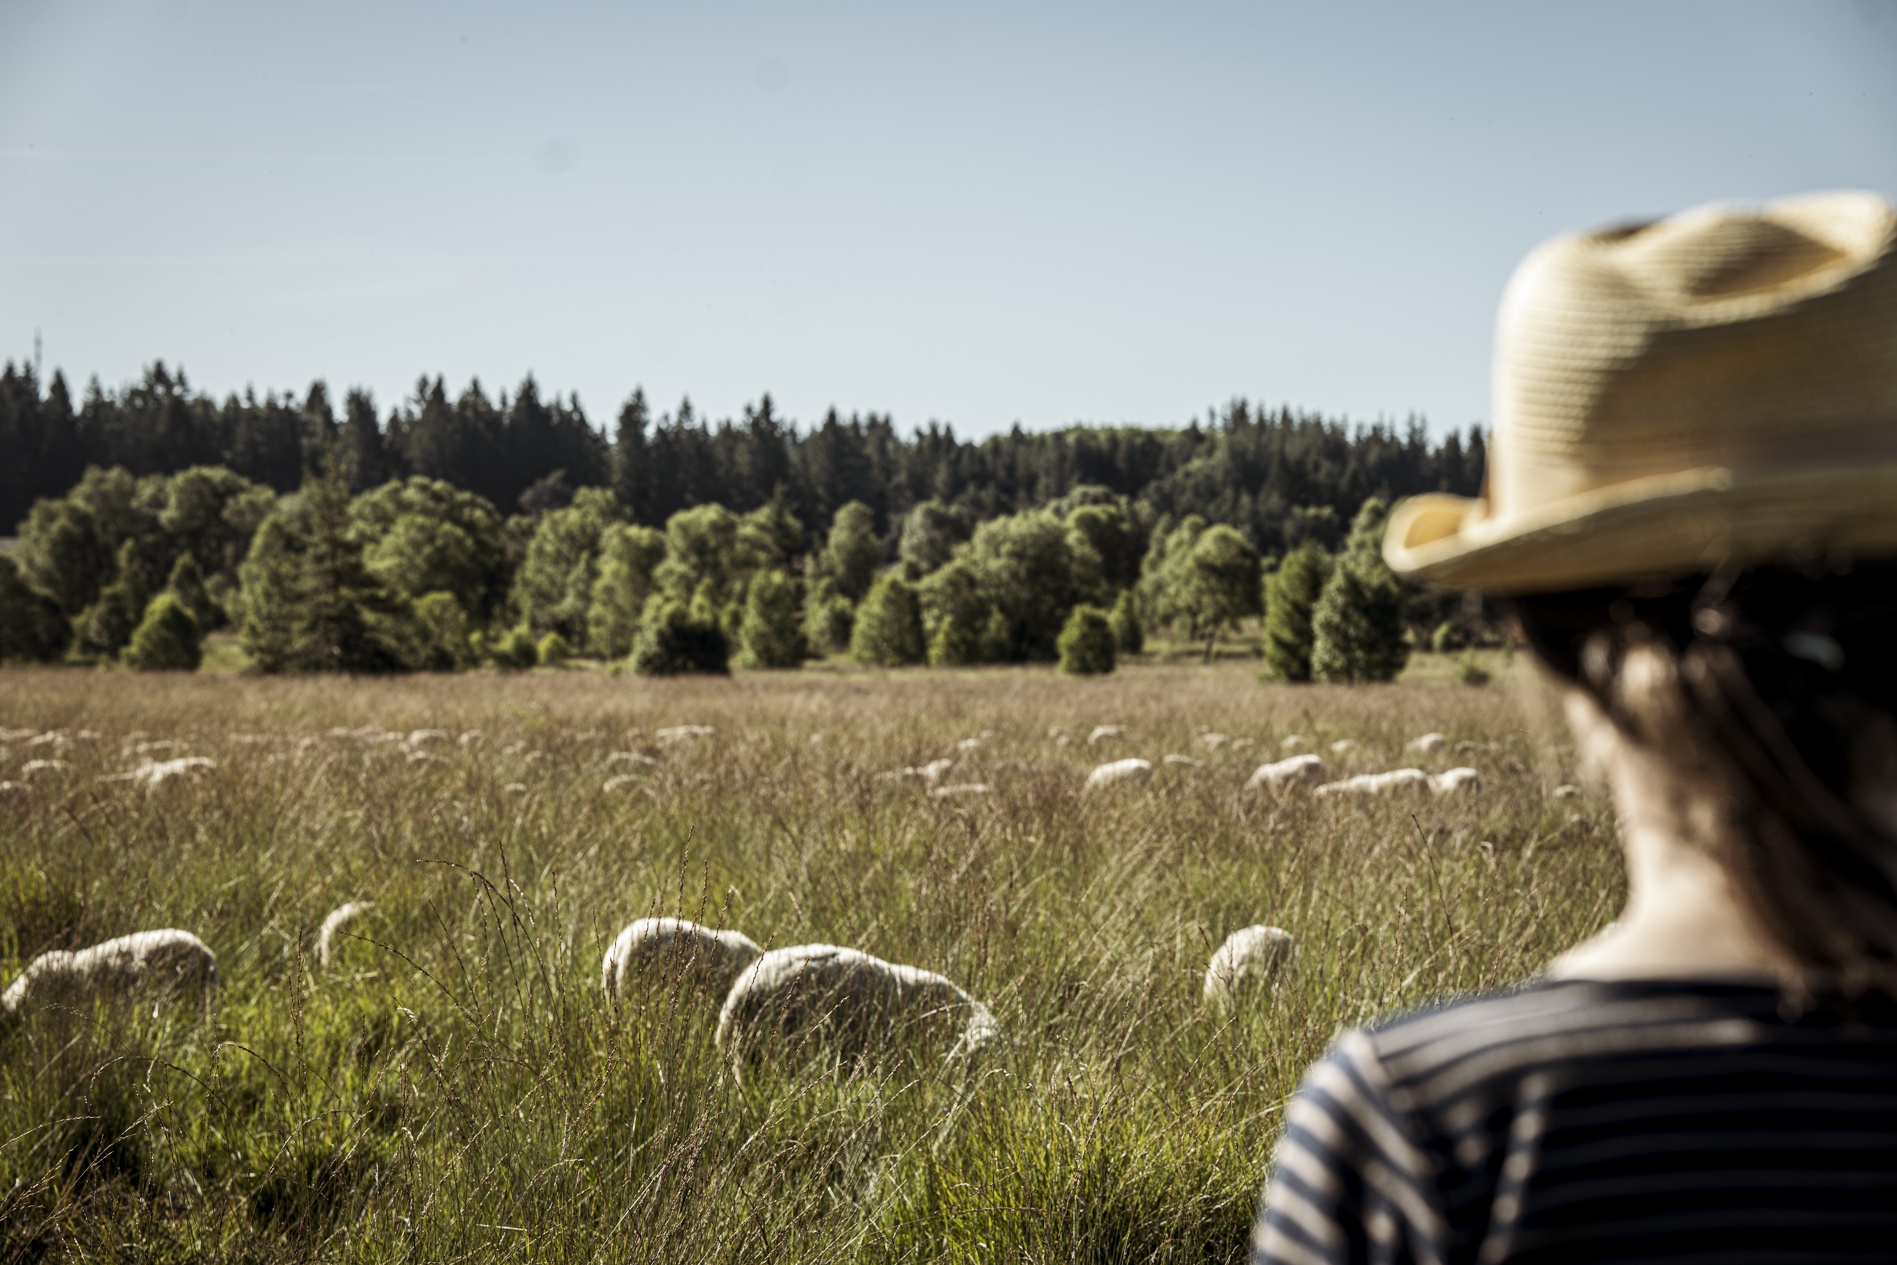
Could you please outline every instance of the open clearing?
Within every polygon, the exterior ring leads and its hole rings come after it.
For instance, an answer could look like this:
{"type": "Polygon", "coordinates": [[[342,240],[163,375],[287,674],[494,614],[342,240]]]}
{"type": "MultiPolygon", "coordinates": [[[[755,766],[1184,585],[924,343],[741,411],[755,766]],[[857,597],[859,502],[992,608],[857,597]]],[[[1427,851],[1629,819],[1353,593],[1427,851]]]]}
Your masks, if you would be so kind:
{"type": "Polygon", "coordinates": [[[168,925],[195,931],[217,952],[224,986],[208,1016],[185,1004],[40,1013],[0,1031],[0,1259],[1239,1261],[1284,1100],[1338,1027],[1441,994],[1517,982],[1611,917],[1622,892],[1608,807],[1594,795],[1555,799],[1572,757],[1512,687],[1460,688],[1440,665],[1392,687],[1264,687],[1245,663],[1208,667],[1139,665],[1094,681],[1037,670],[766,674],[659,682],[578,672],[346,681],[12,669],[0,675],[1,778],[19,787],[0,796],[0,982],[40,951],[168,925]],[[967,1079],[903,1058],[842,1076],[817,1064],[733,1082],[712,1044],[716,1007],[671,992],[614,1010],[599,992],[600,953],[629,919],[671,913],[743,931],[768,948],[825,940],[943,973],[992,1007],[1005,1039],[967,1079]],[[1342,775],[1405,766],[1478,768],[1476,793],[1327,799],[1246,791],[1246,776],[1295,733],[1342,775]],[[1229,932],[1260,921],[1289,929],[1301,946],[1296,971],[1260,1003],[1223,1018],[1199,1002],[1206,959],[1229,932]],[[312,951],[324,914],[351,898],[377,902],[323,973],[312,951]],[[1082,793],[1092,765],[1134,755],[1156,764],[1153,781],[1082,793]],[[988,793],[934,799],[923,780],[879,775],[956,757],[946,783],[985,783],[988,793]],[[216,761],[153,784],[109,777],[183,755],[216,761]],[[1406,754],[1405,742],[1430,730],[1447,735],[1443,751],[1406,754]],[[683,724],[714,731],[662,741],[658,730],[683,724]],[[1087,746],[1097,725],[1124,726],[1124,736],[1087,746]]]}

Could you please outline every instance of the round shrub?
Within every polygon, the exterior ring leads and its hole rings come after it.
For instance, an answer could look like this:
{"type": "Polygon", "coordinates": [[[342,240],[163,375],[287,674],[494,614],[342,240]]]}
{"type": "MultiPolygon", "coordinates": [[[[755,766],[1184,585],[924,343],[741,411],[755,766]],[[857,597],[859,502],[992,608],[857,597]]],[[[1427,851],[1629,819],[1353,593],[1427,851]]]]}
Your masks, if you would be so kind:
{"type": "Polygon", "coordinates": [[[679,602],[663,602],[646,616],[632,654],[632,670],[642,675],[674,675],[690,673],[728,674],[731,654],[730,642],[715,618],[700,618],[679,602]]]}
{"type": "Polygon", "coordinates": [[[1114,671],[1116,656],[1116,640],[1111,622],[1105,612],[1094,606],[1082,604],[1072,610],[1057,641],[1060,668],[1065,672],[1086,675],[1104,674],[1114,671]]]}
{"type": "Polygon", "coordinates": [[[560,666],[572,657],[572,651],[567,641],[556,631],[551,631],[541,638],[536,647],[536,661],[543,666],[560,666]]]}
{"type": "Polygon", "coordinates": [[[531,631],[525,625],[508,630],[494,644],[491,653],[495,664],[504,669],[522,670],[532,666],[536,662],[538,653],[531,631]]]}
{"type": "Polygon", "coordinates": [[[138,671],[193,671],[199,667],[201,660],[200,635],[197,623],[173,593],[166,591],[159,594],[148,606],[123,655],[124,661],[138,671]]]}

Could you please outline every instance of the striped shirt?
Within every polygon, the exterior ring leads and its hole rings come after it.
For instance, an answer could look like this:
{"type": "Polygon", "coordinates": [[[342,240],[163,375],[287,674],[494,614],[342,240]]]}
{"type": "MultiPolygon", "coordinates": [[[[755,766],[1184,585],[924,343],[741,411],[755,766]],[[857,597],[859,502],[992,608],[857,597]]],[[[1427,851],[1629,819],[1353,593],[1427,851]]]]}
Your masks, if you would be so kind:
{"type": "Polygon", "coordinates": [[[1897,1261],[1897,1004],[1811,999],[1801,1008],[1775,988],[1732,983],[1543,981],[1513,994],[1475,998],[1345,1034],[1311,1070],[1290,1106],[1252,1241],[1253,1265],[1334,1262],[1754,1261],[1897,1261]]]}

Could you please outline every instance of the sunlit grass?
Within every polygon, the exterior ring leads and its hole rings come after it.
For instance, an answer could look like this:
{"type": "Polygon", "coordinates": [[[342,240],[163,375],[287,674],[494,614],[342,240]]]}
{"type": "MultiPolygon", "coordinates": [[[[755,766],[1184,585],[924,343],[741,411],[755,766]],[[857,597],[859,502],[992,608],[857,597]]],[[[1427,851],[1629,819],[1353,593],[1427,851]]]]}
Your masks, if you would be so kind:
{"type": "Polygon", "coordinates": [[[0,675],[0,728],[66,732],[64,743],[6,742],[0,781],[53,752],[72,767],[37,773],[0,805],[0,980],[37,952],[160,925],[192,929],[218,951],[225,986],[213,1011],[125,1006],[35,1016],[0,1033],[0,1259],[1239,1260],[1284,1099],[1339,1026],[1442,994],[1517,981],[1609,917],[1621,890],[1603,804],[1548,796],[1572,772],[1508,687],[1421,683],[1345,689],[1260,686],[1254,660],[1210,667],[1140,665],[1096,681],[1036,671],[744,674],[730,680],[647,681],[583,671],[365,681],[10,670],[0,675]],[[831,940],[947,974],[993,1007],[1007,1040],[968,1080],[900,1059],[848,1080],[794,1067],[733,1083],[712,1047],[713,1007],[680,990],[614,1010],[598,994],[599,954],[626,920],[661,912],[737,927],[767,946],[831,940]],[[1349,770],[1471,763],[1485,778],[1477,795],[1343,803],[1246,793],[1245,776],[1294,732],[1349,770]],[[1288,927],[1302,944],[1297,972],[1261,1005],[1223,1019],[1198,1002],[1204,963],[1226,933],[1258,920],[1288,927]],[[988,782],[989,797],[932,801],[916,781],[878,778],[987,733],[954,778],[988,782]],[[138,742],[217,759],[215,771],[153,789],[99,779],[135,764],[138,742]],[[1174,751],[1207,762],[1101,795],[1079,790],[1094,761],[1174,751]],[[324,913],[353,897],[377,902],[322,974],[312,949],[324,913]],[[1418,758],[1403,743],[1428,729],[1446,733],[1452,749],[1418,758]],[[715,735],[661,745],[654,732],[682,723],[714,725],[715,735]],[[1102,722],[1126,726],[1126,739],[1089,750],[1084,736],[1102,722]]]}

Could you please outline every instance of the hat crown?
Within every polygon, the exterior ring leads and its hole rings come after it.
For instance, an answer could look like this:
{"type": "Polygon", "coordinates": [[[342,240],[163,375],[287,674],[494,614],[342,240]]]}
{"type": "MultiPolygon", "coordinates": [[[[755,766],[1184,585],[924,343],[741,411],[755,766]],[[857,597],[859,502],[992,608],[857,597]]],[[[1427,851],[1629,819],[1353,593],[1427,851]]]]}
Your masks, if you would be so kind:
{"type": "Polygon", "coordinates": [[[1875,194],[1837,193],[1788,200],[1760,209],[1714,204],[1656,222],[1558,238],[1530,255],[1511,282],[1498,325],[1490,512],[1504,513],[1647,476],[1710,466],[1755,468],[1841,447],[1897,445],[1897,214],[1875,194]]]}
{"type": "Polygon", "coordinates": [[[1755,215],[1732,214],[1717,206],[1634,228],[1615,246],[1629,275],[1645,278],[1649,289],[1681,299],[1719,299],[1774,289],[1804,278],[1845,257],[1843,252],[1797,227],[1755,215]]]}
{"type": "Polygon", "coordinates": [[[1897,210],[1876,194],[1845,191],[1789,198],[1756,208],[1716,203],[1656,221],[1558,237],[1533,251],[1510,279],[1497,323],[1492,430],[1481,500],[1434,494],[1411,498],[1392,516],[1384,554],[1398,573],[1499,592],[1548,591],[1833,551],[1897,555],[1897,210]]]}

